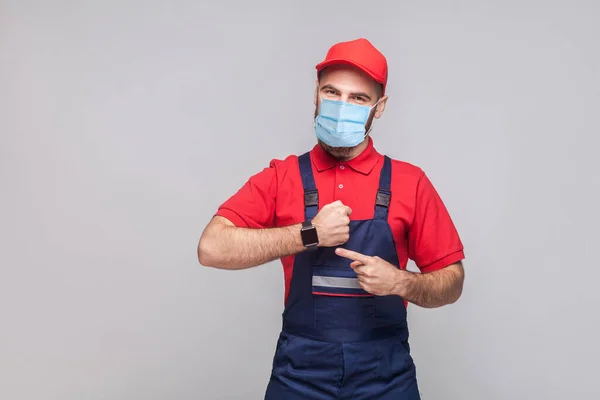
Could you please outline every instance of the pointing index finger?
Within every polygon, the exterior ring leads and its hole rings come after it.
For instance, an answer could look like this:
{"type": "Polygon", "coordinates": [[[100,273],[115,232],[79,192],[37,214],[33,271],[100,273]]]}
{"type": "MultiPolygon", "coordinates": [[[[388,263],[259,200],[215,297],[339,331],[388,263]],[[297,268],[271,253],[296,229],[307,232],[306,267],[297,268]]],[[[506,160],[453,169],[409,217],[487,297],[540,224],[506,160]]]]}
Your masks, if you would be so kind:
{"type": "Polygon", "coordinates": [[[336,248],[335,253],[339,256],[344,257],[361,263],[364,264],[368,263],[371,257],[362,254],[354,251],[342,248],[336,248]]]}

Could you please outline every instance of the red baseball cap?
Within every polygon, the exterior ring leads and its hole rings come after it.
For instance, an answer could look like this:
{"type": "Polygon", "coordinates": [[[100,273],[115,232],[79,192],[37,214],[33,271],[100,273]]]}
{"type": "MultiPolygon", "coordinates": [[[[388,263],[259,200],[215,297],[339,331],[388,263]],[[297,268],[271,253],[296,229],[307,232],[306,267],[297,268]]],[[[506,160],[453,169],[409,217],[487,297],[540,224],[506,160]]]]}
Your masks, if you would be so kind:
{"type": "Polygon", "coordinates": [[[361,38],[355,40],[337,43],[332,46],[328,51],[325,60],[320,63],[316,66],[317,71],[320,72],[327,67],[338,64],[343,64],[355,66],[363,71],[383,86],[383,93],[385,93],[388,75],[387,61],[383,54],[370,43],[367,39],[361,38]]]}

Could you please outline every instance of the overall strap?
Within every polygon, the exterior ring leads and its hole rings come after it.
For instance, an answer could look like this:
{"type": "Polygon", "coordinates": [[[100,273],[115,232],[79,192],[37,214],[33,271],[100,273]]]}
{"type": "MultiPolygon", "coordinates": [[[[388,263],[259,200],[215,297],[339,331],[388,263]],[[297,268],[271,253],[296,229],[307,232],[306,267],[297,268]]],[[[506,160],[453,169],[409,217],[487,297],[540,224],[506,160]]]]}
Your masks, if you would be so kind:
{"type": "Polygon", "coordinates": [[[311,164],[310,153],[308,152],[298,157],[299,166],[304,192],[305,220],[312,220],[316,215],[318,211],[318,192],[315,183],[311,164]]]}
{"type": "Polygon", "coordinates": [[[391,196],[391,192],[390,188],[391,184],[391,160],[388,156],[384,156],[384,164],[381,171],[380,176],[379,188],[377,193],[375,205],[374,219],[382,219],[387,220],[388,214],[388,210],[390,202],[391,196]]]}

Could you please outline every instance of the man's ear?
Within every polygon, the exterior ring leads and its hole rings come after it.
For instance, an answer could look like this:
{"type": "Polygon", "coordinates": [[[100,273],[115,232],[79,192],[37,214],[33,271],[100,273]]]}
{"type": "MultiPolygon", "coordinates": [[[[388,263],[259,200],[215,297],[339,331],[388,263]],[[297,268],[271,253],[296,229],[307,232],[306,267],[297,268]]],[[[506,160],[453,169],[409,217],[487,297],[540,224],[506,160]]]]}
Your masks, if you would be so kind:
{"type": "Polygon", "coordinates": [[[377,107],[376,105],[375,110],[374,117],[376,118],[380,118],[383,113],[385,109],[388,98],[387,94],[386,96],[385,94],[378,102],[377,107]]]}
{"type": "Polygon", "coordinates": [[[314,99],[314,105],[317,106],[318,102],[319,83],[319,82],[318,78],[315,83],[316,84],[315,88],[314,99]]]}

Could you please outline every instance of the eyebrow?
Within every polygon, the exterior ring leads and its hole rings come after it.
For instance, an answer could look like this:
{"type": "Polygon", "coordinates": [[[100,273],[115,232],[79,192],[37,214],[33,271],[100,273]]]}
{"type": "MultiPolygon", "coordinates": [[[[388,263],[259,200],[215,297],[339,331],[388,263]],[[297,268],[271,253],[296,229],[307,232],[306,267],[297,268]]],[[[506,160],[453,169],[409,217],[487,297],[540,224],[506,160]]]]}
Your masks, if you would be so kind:
{"type": "MultiPolygon", "coordinates": [[[[366,98],[369,100],[371,100],[371,96],[364,92],[352,92],[351,95],[354,96],[361,96],[366,98]]],[[[321,91],[325,89],[330,89],[335,91],[339,93],[340,91],[332,85],[331,84],[327,84],[320,88],[321,91]]]]}

